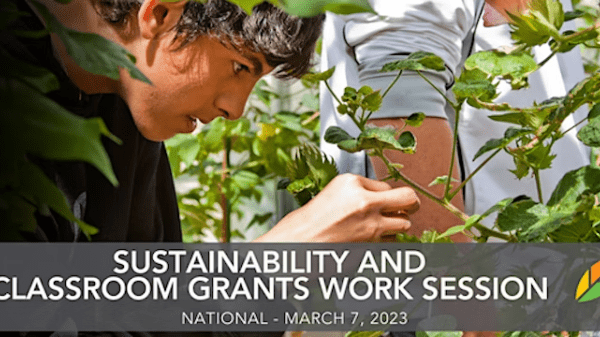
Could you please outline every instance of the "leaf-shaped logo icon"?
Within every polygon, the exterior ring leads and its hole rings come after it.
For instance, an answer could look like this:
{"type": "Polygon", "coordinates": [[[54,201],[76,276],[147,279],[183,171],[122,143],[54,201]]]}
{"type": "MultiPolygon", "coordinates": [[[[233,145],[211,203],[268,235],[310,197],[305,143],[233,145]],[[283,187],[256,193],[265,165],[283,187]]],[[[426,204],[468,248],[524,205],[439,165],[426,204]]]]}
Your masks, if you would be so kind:
{"type": "Polygon", "coordinates": [[[579,302],[585,302],[600,298],[600,261],[598,261],[586,271],[580,280],[577,287],[575,299],[579,302]]]}

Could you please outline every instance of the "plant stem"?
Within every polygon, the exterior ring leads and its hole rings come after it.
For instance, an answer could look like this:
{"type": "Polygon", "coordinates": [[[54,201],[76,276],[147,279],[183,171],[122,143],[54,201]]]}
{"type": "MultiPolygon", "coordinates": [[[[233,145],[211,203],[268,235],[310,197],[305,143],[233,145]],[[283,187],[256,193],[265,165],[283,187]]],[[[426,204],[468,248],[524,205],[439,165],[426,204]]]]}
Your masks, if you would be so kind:
{"type": "Polygon", "coordinates": [[[543,197],[541,186],[540,176],[539,173],[539,169],[533,169],[537,190],[539,200],[540,204],[544,202],[543,197]]]}
{"type": "Polygon", "coordinates": [[[456,111],[457,109],[456,104],[449,99],[446,95],[425,76],[420,72],[422,71],[417,70],[416,72],[433,88],[445,99],[447,103],[451,105],[454,109],[456,111]]]}
{"type": "Polygon", "coordinates": [[[540,67],[541,67],[547,63],[550,59],[556,55],[557,51],[553,51],[552,53],[541,62],[537,65],[540,67]]]}
{"type": "Polygon", "coordinates": [[[385,97],[390,90],[395,84],[398,80],[402,74],[403,70],[400,70],[398,74],[385,91],[382,95],[382,99],[385,98],[385,97]]]}
{"type": "Polygon", "coordinates": [[[395,170],[398,174],[397,178],[415,190],[436,203],[449,211],[463,221],[467,221],[468,216],[449,202],[445,200],[439,198],[432,194],[424,188],[417,183],[405,176],[399,171],[392,167],[389,160],[383,153],[382,149],[377,149],[375,155],[381,159],[385,164],[390,171],[395,170]]]}
{"type": "Polygon", "coordinates": [[[453,141],[451,153],[451,160],[445,188],[444,191],[444,199],[448,201],[448,202],[452,200],[449,196],[451,185],[452,175],[455,163],[455,159],[458,141],[458,132],[459,118],[460,112],[455,106],[451,104],[452,107],[455,112],[454,130],[453,137],[453,141]]]}
{"type": "Polygon", "coordinates": [[[586,118],[578,122],[563,132],[563,134],[565,134],[569,132],[573,129],[580,125],[582,123],[586,121],[588,119],[586,118]]]}
{"type": "Polygon", "coordinates": [[[502,149],[498,149],[485,160],[470,174],[469,175],[454,191],[450,193],[449,198],[451,201],[468,182],[470,180],[474,177],[474,175],[478,173],[478,171],[482,169],[493,157],[499,153],[502,149]]]}
{"type": "Polygon", "coordinates": [[[338,104],[342,105],[343,104],[339,98],[337,96],[329,85],[327,81],[322,81],[325,83],[326,87],[330,93],[335,99],[338,103],[338,104]]]}
{"type": "Polygon", "coordinates": [[[473,226],[476,228],[483,234],[494,237],[504,240],[508,242],[512,242],[514,241],[511,236],[491,229],[481,224],[477,223],[473,226]]]}
{"type": "Polygon", "coordinates": [[[230,138],[226,138],[223,140],[224,144],[223,161],[222,165],[221,184],[221,201],[222,215],[221,238],[221,242],[225,243],[230,242],[231,236],[230,219],[231,217],[229,203],[223,190],[223,186],[227,177],[229,169],[230,163],[230,157],[231,147],[232,143],[230,138]]]}

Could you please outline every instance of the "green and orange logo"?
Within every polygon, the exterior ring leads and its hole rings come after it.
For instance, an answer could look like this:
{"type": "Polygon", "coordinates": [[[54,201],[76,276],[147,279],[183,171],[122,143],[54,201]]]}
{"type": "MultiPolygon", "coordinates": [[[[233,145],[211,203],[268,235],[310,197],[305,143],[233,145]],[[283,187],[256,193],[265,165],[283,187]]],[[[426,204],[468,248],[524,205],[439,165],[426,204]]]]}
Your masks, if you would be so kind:
{"type": "Polygon", "coordinates": [[[579,302],[585,302],[600,298],[600,261],[598,261],[587,270],[581,278],[577,287],[575,299],[579,302]]]}

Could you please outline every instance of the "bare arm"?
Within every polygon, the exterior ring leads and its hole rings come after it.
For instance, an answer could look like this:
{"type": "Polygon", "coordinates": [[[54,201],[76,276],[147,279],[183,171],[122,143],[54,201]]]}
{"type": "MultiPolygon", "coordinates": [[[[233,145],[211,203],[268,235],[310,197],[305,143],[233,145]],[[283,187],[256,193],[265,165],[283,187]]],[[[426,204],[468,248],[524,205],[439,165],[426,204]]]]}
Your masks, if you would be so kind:
{"type": "MultiPolygon", "coordinates": [[[[452,144],[452,134],[447,120],[434,117],[428,117],[419,128],[408,127],[405,129],[414,132],[417,142],[417,150],[415,154],[405,154],[398,151],[387,151],[386,155],[391,161],[403,164],[402,173],[419,184],[438,197],[443,196],[444,185],[427,186],[437,177],[447,175],[449,170],[452,144]]],[[[419,236],[424,230],[433,229],[440,233],[453,226],[462,224],[461,220],[442,207],[425,197],[421,196],[421,210],[411,217],[413,224],[408,233],[419,236]]],[[[399,130],[404,124],[401,118],[374,119],[368,123],[380,126],[390,125],[399,130]]],[[[379,158],[371,158],[378,180],[387,177],[387,169],[379,158]]],[[[452,201],[455,206],[462,210],[465,209],[461,192],[452,201]]],[[[456,242],[469,240],[463,235],[456,235],[451,238],[456,242]]],[[[453,178],[459,181],[460,177],[457,167],[455,166],[453,178]]],[[[392,187],[405,186],[402,182],[389,182],[392,187]]]]}
{"type": "Polygon", "coordinates": [[[410,226],[409,215],[415,212],[419,207],[419,200],[414,191],[408,187],[394,189],[385,183],[350,174],[343,174],[331,181],[329,185],[305,206],[287,215],[271,230],[259,238],[254,242],[374,242],[381,241],[400,232],[405,232],[410,226]]]}

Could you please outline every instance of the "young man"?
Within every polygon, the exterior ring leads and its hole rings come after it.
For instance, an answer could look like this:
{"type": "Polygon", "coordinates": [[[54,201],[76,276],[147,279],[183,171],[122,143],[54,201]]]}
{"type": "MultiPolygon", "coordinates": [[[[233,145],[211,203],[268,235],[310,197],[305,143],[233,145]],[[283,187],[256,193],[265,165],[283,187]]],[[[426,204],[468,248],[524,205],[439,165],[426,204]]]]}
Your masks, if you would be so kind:
{"type": "MultiPolygon", "coordinates": [[[[194,1],[164,2],[153,0],[73,1],[66,5],[49,0],[42,1],[59,20],[69,28],[98,34],[123,46],[137,58],[136,66],[151,80],[152,86],[133,79],[122,69],[120,80],[115,80],[86,72],[71,59],[59,39],[54,35],[51,42],[14,42],[21,47],[12,48],[14,56],[32,58],[56,72],[61,80],[61,90],[51,94],[52,98],[75,113],[87,117],[101,116],[111,131],[123,141],[122,145],[105,143],[120,185],[115,188],[98,172],[89,166],[75,163],[43,163],[46,173],[54,179],[66,195],[76,214],[100,230],[93,241],[180,241],[181,237],[177,207],[171,174],[162,141],[178,133],[192,132],[199,121],[207,123],[218,116],[233,119],[241,117],[246,100],[257,80],[273,71],[282,77],[298,77],[308,70],[310,56],[320,32],[321,18],[301,19],[291,17],[267,3],[256,6],[252,16],[248,16],[239,8],[223,0],[209,0],[205,5],[194,1]]],[[[334,180],[314,201],[287,216],[273,229],[261,237],[259,241],[335,242],[376,241],[409,228],[408,215],[418,208],[419,202],[413,191],[407,188],[391,189],[387,184],[351,175],[342,175],[334,180]]],[[[30,239],[46,241],[71,241],[81,239],[76,228],[58,216],[40,217],[38,229],[30,239]]],[[[22,24],[32,29],[40,28],[38,19],[34,15],[22,24]]],[[[31,11],[24,2],[16,2],[22,10],[31,11]]]]}

